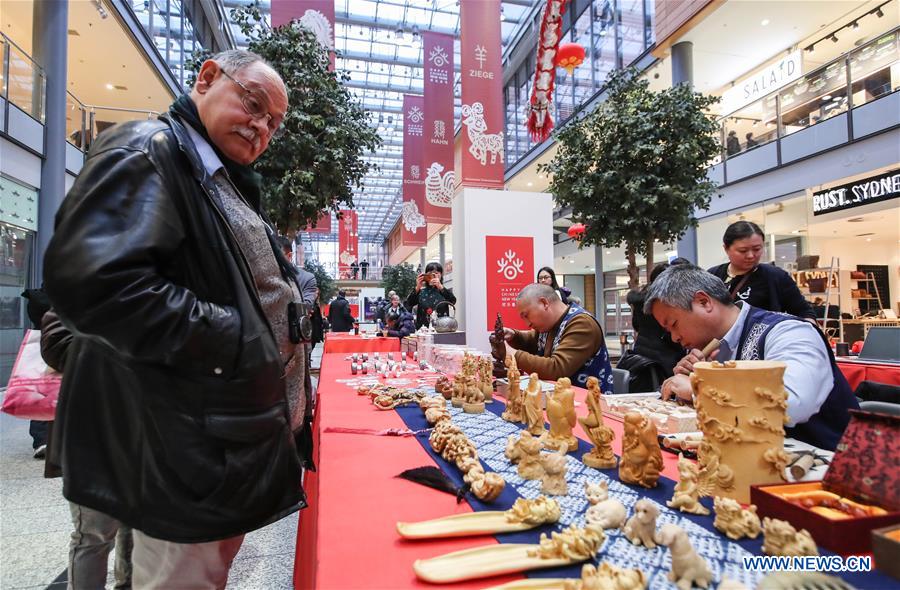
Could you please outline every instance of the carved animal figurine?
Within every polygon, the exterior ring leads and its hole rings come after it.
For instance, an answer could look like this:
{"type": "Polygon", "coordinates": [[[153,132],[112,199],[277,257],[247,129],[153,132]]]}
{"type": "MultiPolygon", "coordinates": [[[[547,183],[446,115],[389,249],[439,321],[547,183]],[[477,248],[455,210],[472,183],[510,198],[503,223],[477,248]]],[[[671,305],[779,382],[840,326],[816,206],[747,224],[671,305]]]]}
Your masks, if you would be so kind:
{"type": "Polygon", "coordinates": [[[635,545],[642,545],[650,549],[656,548],[656,544],[655,540],[656,520],[659,514],[658,506],[648,499],[640,499],[634,505],[634,514],[629,518],[624,527],[623,532],[626,537],[635,545]]]}
{"type": "Polygon", "coordinates": [[[566,445],[561,445],[558,453],[550,453],[542,455],[542,463],[544,470],[544,475],[542,479],[542,493],[553,495],[566,495],[568,491],[567,484],[565,477],[566,473],[566,445]]]}
{"type": "Polygon", "coordinates": [[[570,378],[560,378],[557,382],[553,395],[547,399],[547,414],[550,425],[550,432],[541,437],[544,448],[555,449],[564,444],[569,452],[576,451],[579,443],[571,431],[576,423],[576,419],[574,403],[574,391],[571,386],[570,378]]]}
{"type": "Polygon", "coordinates": [[[510,434],[504,451],[504,456],[513,464],[517,464],[521,458],[521,451],[518,445],[518,440],[514,434],[510,434]]]}
{"type": "Polygon", "coordinates": [[[818,549],[809,532],[803,528],[798,532],[791,524],[785,521],[767,517],[763,518],[763,530],[764,538],[762,550],[766,555],[775,556],[818,556],[818,549]]]}
{"type": "Polygon", "coordinates": [[[520,384],[520,372],[513,356],[507,356],[505,362],[507,369],[506,374],[508,381],[508,389],[506,410],[502,414],[502,418],[510,422],[517,423],[523,422],[523,415],[524,411],[523,402],[523,395],[520,384]]]}
{"type": "Polygon", "coordinates": [[[675,487],[672,499],[666,502],[669,508],[677,508],[681,511],[702,515],[708,515],[710,511],[699,503],[699,497],[711,494],[712,486],[702,489],[698,481],[698,467],[695,462],[688,460],[681,454],[678,461],[679,481],[675,487]]]}
{"type": "Polygon", "coordinates": [[[656,539],[659,544],[669,547],[671,555],[671,569],[668,577],[669,581],[674,582],[680,590],[689,590],[695,585],[706,589],[712,579],[712,574],[706,561],[700,557],[691,545],[686,532],[676,525],[669,523],[661,527],[656,539]]]}
{"type": "Polygon", "coordinates": [[[619,467],[619,475],[621,482],[640,485],[647,488],[656,487],[662,467],[661,451],[657,439],[657,432],[655,424],[650,420],[638,412],[628,412],[624,418],[624,430],[622,452],[619,467]]]}
{"type": "Polygon", "coordinates": [[[493,398],[493,388],[492,365],[491,361],[486,358],[476,359],[476,369],[477,385],[484,397],[484,402],[490,402],[493,398]]]}
{"type": "Polygon", "coordinates": [[[474,385],[470,384],[466,389],[462,407],[464,412],[473,414],[485,412],[485,399],[481,390],[474,385]]]}
{"type": "Polygon", "coordinates": [[[541,391],[540,382],[537,373],[531,373],[525,396],[524,404],[526,417],[527,429],[531,434],[540,437],[545,433],[544,422],[544,415],[541,402],[541,391]]]}
{"type": "Polygon", "coordinates": [[[604,561],[597,567],[589,563],[583,566],[580,580],[565,580],[563,590],[644,590],[647,582],[646,576],[641,570],[621,568],[604,561]]]}
{"type": "Polygon", "coordinates": [[[601,393],[597,377],[589,377],[586,384],[588,392],[586,398],[586,403],[589,413],[586,417],[578,418],[585,432],[594,444],[593,448],[582,456],[582,461],[585,465],[597,469],[611,469],[617,467],[618,461],[613,452],[611,444],[615,436],[613,430],[603,423],[602,410],[600,402],[601,393]]]}
{"type": "Polygon", "coordinates": [[[519,460],[517,466],[517,472],[520,477],[527,480],[537,480],[542,478],[544,471],[540,453],[541,447],[540,441],[526,430],[521,432],[517,445],[519,450],[519,460]]]}
{"type": "Polygon", "coordinates": [[[618,500],[608,498],[608,483],[604,481],[597,484],[585,483],[586,497],[591,505],[586,512],[586,526],[592,526],[606,529],[622,527],[626,521],[627,513],[625,506],[618,500]]]}
{"type": "Polygon", "coordinates": [[[733,540],[737,540],[746,537],[755,539],[761,531],[760,519],[756,513],[756,506],[751,504],[744,510],[736,500],[717,496],[714,500],[715,518],[714,523],[715,528],[733,540]]]}
{"type": "Polygon", "coordinates": [[[458,408],[461,408],[463,403],[470,380],[468,375],[467,375],[464,370],[457,374],[453,382],[451,397],[451,405],[458,408]]]}

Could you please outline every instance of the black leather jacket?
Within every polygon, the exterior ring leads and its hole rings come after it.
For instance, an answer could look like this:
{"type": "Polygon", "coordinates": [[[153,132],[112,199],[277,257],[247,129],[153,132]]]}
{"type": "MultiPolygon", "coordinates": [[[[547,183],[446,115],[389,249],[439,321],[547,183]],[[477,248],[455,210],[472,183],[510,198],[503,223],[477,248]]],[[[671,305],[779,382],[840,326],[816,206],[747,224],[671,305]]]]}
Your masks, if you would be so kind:
{"type": "Polygon", "coordinates": [[[125,123],[106,130],[92,146],[87,161],[57,214],[55,231],[44,261],[46,289],[61,320],[76,335],[69,350],[57,413],[59,423],[53,445],[60,454],[64,475],[64,495],[70,501],[99,510],[153,537],[176,542],[202,542],[226,538],[255,529],[305,506],[298,456],[292,436],[278,347],[262,310],[250,270],[223,215],[211,195],[215,189],[182,123],[163,116],[160,120],[125,123]]]}

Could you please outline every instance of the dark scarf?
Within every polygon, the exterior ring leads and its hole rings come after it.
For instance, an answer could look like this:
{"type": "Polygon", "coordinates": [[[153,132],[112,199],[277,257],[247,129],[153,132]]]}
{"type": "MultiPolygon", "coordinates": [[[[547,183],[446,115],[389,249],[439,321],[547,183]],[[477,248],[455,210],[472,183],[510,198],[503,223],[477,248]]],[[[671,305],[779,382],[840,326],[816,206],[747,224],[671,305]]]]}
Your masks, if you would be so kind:
{"type": "Polygon", "coordinates": [[[230,179],[240,194],[263,220],[266,227],[266,231],[272,250],[283,276],[289,280],[295,280],[298,270],[286,258],[276,240],[272,225],[262,209],[261,200],[261,194],[262,176],[253,170],[250,166],[242,165],[230,159],[217,147],[208,134],[200,118],[199,113],[195,104],[188,94],[183,94],[177,98],[171,106],[169,113],[177,117],[188,124],[207,141],[221,161],[230,179]]]}

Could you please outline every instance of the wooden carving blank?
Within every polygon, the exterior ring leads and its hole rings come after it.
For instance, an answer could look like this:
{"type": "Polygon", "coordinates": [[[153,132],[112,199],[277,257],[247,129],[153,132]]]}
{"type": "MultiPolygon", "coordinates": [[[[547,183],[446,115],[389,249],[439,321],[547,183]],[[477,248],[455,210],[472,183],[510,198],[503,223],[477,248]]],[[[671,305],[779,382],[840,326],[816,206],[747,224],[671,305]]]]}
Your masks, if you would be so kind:
{"type": "Polygon", "coordinates": [[[484,589],[485,590],[565,590],[567,582],[572,583],[577,583],[580,581],[575,578],[568,579],[564,578],[538,578],[536,579],[526,579],[514,581],[484,589]]]}
{"type": "Polygon", "coordinates": [[[429,559],[414,561],[413,568],[418,578],[431,583],[446,583],[492,576],[528,570],[569,565],[576,561],[562,558],[542,558],[537,556],[531,557],[528,552],[537,549],[537,544],[497,544],[449,553],[445,555],[429,559]]]}
{"type": "Polygon", "coordinates": [[[417,539],[481,535],[522,531],[541,526],[542,523],[528,524],[521,522],[509,522],[504,511],[482,511],[448,516],[431,520],[411,523],[397,522],[397,531],[402,537],[410,539],[417,539]]]}

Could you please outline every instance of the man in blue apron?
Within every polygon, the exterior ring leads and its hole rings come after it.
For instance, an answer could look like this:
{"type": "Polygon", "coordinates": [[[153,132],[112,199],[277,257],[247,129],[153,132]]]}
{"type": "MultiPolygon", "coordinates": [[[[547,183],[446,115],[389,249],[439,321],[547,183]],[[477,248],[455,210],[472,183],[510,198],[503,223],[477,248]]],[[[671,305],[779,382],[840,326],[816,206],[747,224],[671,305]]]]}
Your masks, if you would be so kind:
{"type": "Polygon", "coordinates": [[[554,380],[564,377],[569,377],[574,385],[584,388],[588,377],[597,377],[603,393],[612,393],[613,381],[611,366],[601,327],[591,314],[576,304],[565,305],[552,287],[541,284],[531,284],[522,289],[517,298],[517,308],[520,315],[532,329],[527,331],[522,331],[504,328],[504,336],[508,348],[516,349],[505,354],[514,354],[519,370],[525,374],[536,373],[543,380],[554,380]]]}
{"type": "Polygon", "coordinates": [[[676,375],[663,384],[663,396],[691,400],[692,393],[688,376],[695,362],[713,359],[722,362],[729,360],[775,360],[785,362],[784,385],[787,396],[787,435],[820,448],[834,450],[849,421],[849,409],[858,408],[858,404],[845,378],[837,366],[824,335],[809,322],[795,316],[755,308],[744,302],[734,304],[722,280],[698,267],[686,264],[671,267],[660,275],[650,286],[645,299],[644,313],[652,313],[661,326],[670,332],[672,339],[691,351],[676,367],[676,375]],[[721,341],[719,350],[708,359],[699,351],[715,337],[721,341]]]}

